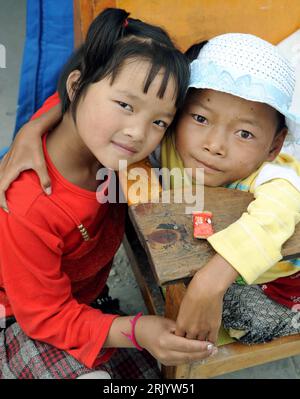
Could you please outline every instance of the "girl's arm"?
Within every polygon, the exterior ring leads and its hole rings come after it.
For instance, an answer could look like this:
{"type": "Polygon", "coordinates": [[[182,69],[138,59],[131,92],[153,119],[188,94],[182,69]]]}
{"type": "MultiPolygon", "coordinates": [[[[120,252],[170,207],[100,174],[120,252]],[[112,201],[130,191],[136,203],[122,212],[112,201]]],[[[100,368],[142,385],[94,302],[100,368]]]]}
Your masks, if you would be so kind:
{"type": "MultiPolygon", "coordinates": [[[[134,316],[120,317],[116,315],[104,314],[97,310],[77,301],[72,295],[72,282],[62,266],[62,254],[63,240],[60,233],[65,225],[68,230],[73,225],[63,211],[57,214],[57,205],[48,199],[36,188],[27,190],[20,184],[13,187],[14,193],[11,205],[11,216],[0,210],[0,247],[1,279],[4,283],[5,291],[14,315],[25,334],[32,339],[47,343],[65,351],[90,368],[102,361],[106,361],[113,352],[108,348],[133,347],[132,342],[121,333],[131,334],[132,327],[130,321],[134,316]],[[48,214],[56,215],[53,221],[48,219],[48,214]],[[105,353],[100,350],[104,347],[108,349],[105,353]]],[[[143,316],[138,319],[135,329],[135,336],[139,345],[149,351],[153,356],[166,365],[178,364],[203,359],[213,353],[213,348],[208,348],[209,343],[175,336],[175,322],[158,316],[143,316]]]]}
{"type": "MultiPolygon", "coordinates": [[[[152,354],[153,357],[166,366],[183,364],[198,361],[216,353],[217,349],[208,341],[190,340],[184,337],[175,336],[175,321],[163,317],[146,315],[138,318],[135,329],[135,337],[138,344],[152,354]]],[[[130,321],[134,316],[127,317],[118,317],[113,320],[105,342],[103,346],[107,348],[130,347],[134,347],[131,341],[121,333],[132,334],[130,321]]]]}
{"type": "Polygon", "coordinates": [[[50,128],[57,124],[61,118],[61,108],[60,104],[57,104],[48,111],[37,118],[26,123],[20,130],[14,140],[9,150],[0,163],[0,207],[9,212],[8,206],[6,201],[5,192],[13,181],[16,180],[20,173],[25,170],[31,169],[35,170],[39,177],[41,185],[46,194],[51,194],[51,182],[47,171],[42,146],[41,136],[50,128]]]}

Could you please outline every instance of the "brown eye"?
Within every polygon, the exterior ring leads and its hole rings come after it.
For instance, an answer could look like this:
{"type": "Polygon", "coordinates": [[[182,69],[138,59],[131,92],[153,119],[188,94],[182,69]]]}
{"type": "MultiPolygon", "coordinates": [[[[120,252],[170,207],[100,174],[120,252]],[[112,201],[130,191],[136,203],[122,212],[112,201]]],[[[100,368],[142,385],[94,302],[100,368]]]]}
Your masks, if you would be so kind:
{"type": "Polygon", "coordinates": [[[121,101],[117,101],[118,104],[123,108],[127,110],[132,112],[133,111],[133,107],[130,105],[126,103],[121,101]]]}
{"type": "Polygon", "coordinates": [[[159,127],[164,128],[162,129],[166,129],[168,128],[168,124],[165,122],[161,120],[158,120],[154,121],[154,123],[155,124],[159,127]]]}
{"type": "Polygon", "coordinates": [[[204,116],[196,114],[192,114],[193,119],[197,122],[201,124],[207,124],[208,121],[207,120],[204,116]]]}
{"type": "Polygon", "coordinates": [[[250,132],[243,130],[242,130],[237,133],[240,133],[239,136],[244,139],[249,139],[254,137],[254,135],[250,132]]]}

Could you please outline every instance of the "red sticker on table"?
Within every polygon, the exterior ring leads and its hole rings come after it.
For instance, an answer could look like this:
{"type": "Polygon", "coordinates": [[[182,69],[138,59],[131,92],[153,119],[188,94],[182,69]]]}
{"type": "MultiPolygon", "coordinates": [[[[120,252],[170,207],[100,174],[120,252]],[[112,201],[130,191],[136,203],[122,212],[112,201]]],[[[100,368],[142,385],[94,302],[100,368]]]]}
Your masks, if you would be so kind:
{"type": "Polygon", "coordinates": [[[203,239],[207,239],[210,235],[214,234],[212,223],[212,212],[206,211],[202,211],[204,212],[193,212],[193,224],[194,238],[203,239]]]}

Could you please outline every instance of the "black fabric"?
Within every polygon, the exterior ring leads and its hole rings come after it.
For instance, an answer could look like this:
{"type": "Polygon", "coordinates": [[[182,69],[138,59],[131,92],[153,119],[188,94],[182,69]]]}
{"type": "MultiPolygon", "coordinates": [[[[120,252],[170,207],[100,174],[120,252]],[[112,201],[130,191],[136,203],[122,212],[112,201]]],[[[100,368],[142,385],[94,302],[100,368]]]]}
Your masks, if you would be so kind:
{"type": "Polygon", "coordinates": [[[6,328],[7,328],[15,322],[16,322],[16,320],[14,316],[8,316],[10,317],[0,319],[0,331],[1,331],[6,328]]]}
{"type": "Polygon", "coordinates": [[[260,286],[256,285],[244,285],[234,284],[229,287],[224,297],[223,304],[223,324],[226,329],[234,329],[246,332],[238,341],[248,344],[268,342],[277,337],[296,334],[300,332],[300,313],[282,305],[272,300],[266,296],[260,286]]]}

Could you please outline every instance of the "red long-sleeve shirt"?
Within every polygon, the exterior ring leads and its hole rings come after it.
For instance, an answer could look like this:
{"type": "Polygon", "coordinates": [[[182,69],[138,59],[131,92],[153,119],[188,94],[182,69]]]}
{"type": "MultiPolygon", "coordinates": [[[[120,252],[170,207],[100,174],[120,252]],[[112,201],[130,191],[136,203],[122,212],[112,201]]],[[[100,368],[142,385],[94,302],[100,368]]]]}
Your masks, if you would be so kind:
{"type": "MultiPolygon", "coordinates": [[[[66,351],[88,367],[92,367],[110,357],[112,350],[107,350],[103,356],[99,355],[115,315],[107,315],[88,306],[102,291],[110,270],[112,259],[120,244],[124,233],[124,219],[126,208],[123,204],[100,204],[96,198],[96,194],[76,186],[65,179],[53,165],[47,153],[44,136],[43,142],[47,165],[52,184],[52,195],[48,196],[43,193],[37,175],[32,171],[26,171],[13,183],[7,192],[7,198],[10,214],[0,210],[0,301],[1,309],[5,308],[6,316],[14,315],[22,329],[30,338],[47,343],[66,351]],[[83,224],[91,238],[85,242],[78,228],[79,224],[83,224]]],[[[55,95],[47,103],[39,113],[44,112],[59,100],[55,95]]]]}

